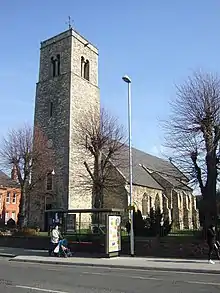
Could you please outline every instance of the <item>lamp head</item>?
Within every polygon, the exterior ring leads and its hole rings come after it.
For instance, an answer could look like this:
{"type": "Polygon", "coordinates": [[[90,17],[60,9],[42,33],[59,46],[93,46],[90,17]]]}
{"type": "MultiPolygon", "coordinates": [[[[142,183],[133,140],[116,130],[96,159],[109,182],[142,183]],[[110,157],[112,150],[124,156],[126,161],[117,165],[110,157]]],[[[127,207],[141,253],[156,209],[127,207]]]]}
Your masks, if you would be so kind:
{"type": "Polygon", "coordinates": [[[126,75],[122,77],[123,81],[125,81],[127,83],[131,83],[131,80],[129,76],[126,75]]]}

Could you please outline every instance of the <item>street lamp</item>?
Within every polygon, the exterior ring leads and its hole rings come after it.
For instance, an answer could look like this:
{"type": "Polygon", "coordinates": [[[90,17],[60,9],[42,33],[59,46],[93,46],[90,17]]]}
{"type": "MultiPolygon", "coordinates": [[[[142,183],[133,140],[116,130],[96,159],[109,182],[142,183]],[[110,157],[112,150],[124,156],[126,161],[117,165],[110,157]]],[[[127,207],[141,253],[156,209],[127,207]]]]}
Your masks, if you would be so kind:
{"type": "Polygon", "coordinates": [[[131,226],[130,233],[130,252],[131,256],[134,256],[134,238],[133,219],[133,213],[134,215],[133,208],[133,204],[132,191],[133,191],[132,187],[133,183],[132,164],[132,145],[131,140],[132,142],[131,119],[131,79],[126,75],[122,77],[123,81],[127,83],[128,87],[128,115],[129,135],[129,179],[130,183],[129,186],[130,196],[129,198],[130,202],[129,217],[131,226]]]}
{"type": "MultiPolygon", "coordinates": [[[[47,193],[44,198],[44,206],[45,212],[47,209],[47,198],[48,200],[47,193]]],[[[56,174],[54,169],[47,175],[51,174],[53,176],[56,174]]],[[[52,181],[52,190],[53,188],[53,178],[51,179],[52,181]]]]}

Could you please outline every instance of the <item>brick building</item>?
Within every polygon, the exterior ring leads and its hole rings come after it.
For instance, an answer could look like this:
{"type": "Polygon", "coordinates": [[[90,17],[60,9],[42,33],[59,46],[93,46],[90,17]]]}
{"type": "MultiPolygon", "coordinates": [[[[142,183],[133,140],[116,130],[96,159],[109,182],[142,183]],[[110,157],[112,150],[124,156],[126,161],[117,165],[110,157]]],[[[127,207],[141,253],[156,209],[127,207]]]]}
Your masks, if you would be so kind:
{"type": "Polygon", "coordinates": [[[0,216],[2,220],[5,220],[5,224],[11,218],[16,221],[18,216],[19,210],[20,194],[20,190],[19,185],[16,180],[16,175],[13,169],[10,177],[0,170],[0,216]]]}

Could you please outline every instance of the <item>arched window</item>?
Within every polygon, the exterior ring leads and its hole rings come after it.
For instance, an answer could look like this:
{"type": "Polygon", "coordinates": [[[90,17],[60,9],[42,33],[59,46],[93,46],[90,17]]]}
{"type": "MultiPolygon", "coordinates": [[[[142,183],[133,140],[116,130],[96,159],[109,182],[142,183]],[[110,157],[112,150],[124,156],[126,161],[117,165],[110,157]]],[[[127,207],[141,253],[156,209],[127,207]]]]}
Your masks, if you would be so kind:
{"type": "Polygon", "coordinates": [[[59,76],[60,74],[60,66],[61,62],[59,61],[61,61],[60,54],[57,54],[56,57],[57,58],[51,57],[51,65],[50,65],[51,67],[50,72],[52,73],[50,73],[52,77],[59,76]]]}
{"type": "Polygon", "coordinates": [[[84,65],[84,78],[89,81],[89,73],[90,67],[89,69],[90,64],[89,66],[89,62],[87,59],[84,65]]]}
{"type": "Polygon", "coordinates": [[[160,198],[158,193],[156,194],[155,203],[155,209],[160,209],[160,198]]]}
{"type": "Polygon", "coordinates": [[[190,196],[187,194],[187,209],[190,210],[191,206],[190,196]]]}
{"type": "Polygon", "coordinates": [[[149,196],[149,212],[152,207],[152,198],[153,197],[149,196]]]}
{"type": "Polygon", "coordinates": [[[182,195],[183,194],[179,193],[179,203],[181,205],[179,205],[181,209],[182,205],[182,195]]]}
{"type": "Polygon", "coordinates": [[[84,77],[84,66],[85,60],[83,56],[81,58],[81,77],[84,77]]]}
{"type": "Polygon", "coordinates": [[[147,216],[148,212],[148,200],[147,196],[148,198],[147,194],[144,194],[142,200],[142,214],[143,216],[147,216]]]}
{"type": "Polygon", "coordinates": [[[56,74],[56,61],[53,56],[52,58],[51,56],[51,74],[54,78],[56,74]]]}
{"type": "Polygon", "coordinates": [[[53,177],[52,172],[51,172],[47,174],[46,181],[46,190],[48,191],[52,191],[53,187],[53,177]]]}

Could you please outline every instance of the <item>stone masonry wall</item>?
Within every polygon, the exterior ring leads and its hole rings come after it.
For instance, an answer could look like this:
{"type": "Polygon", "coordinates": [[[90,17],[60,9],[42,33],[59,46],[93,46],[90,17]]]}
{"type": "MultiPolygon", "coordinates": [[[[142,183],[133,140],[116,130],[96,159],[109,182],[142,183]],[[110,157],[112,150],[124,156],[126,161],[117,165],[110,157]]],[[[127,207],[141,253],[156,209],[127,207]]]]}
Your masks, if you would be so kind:
{"type": "MultiPolygon", "coordinates": [[[[68,204],[69,208],[92,208],[92,181],[90,180],[90,176],[84,165],[84,161],[86,161],[92,171],[93,167],[93,159],[85,149],[82,149],[77,140],[79,130],[77,127],[78,121],[84,121],[86,126],[87,120],[91,114],[91,110],[99,114],[97,116],[99,119],[100,105],[100,101],[98,83],[98,50],[86,40],[78,34],[73,33],[72,43],[71,76],[71,89],[70,112],[70,142],[69,165],[69,191],[68,204]],[[85,57],[85,60],[89,60],[89,81],[85,79],[81,75],[81,57],[85,57]],[[89,115],[85,114],[89,111],[89,115]]],[[[82,214],[82,223],[88,223],[92,220],[90,214],[82,214]]]]}
{"type": "MultiPolygon", "coordinates": [[[[83,164],[84,160],[88,161],[92,166],[93,162],[86,152],[82,155],[82,151],[77,144],[75,135],[77,130],[75,124],[86,111],[90,107],[95,107],[98,114],[100,109],[99,100],[98,77],[98,50],[90,43],[76,32],[71,29],[41,43],[40,69],[39,80],[36,91],[35,112],[35,126],[39,127],[50,143],[51,152],[53,152],[53,163],[48,167],[48,171],[55,170],[53,191],[49,195],[53,204],[53,208],[91,208],[91,190],[85,189],[79,184],[80,178],[79,174],[87,172],[83,164]],[[60,75],[55,77],[51,77],[51,57],[55,57],[60,53],[60,75]],[[81,75],[81,56],[90,61],[90,77],[89,81],[85,80],[81,75]],[[49,115],[49,105],[51,101],[53,104],[53,114],[51,118],[49,115]]],[[[31,196],[30,213],[31,216],[30,223],[38,223],[42,227],[44,219],[45,200],[48,196],[46,193],[46,184],[40,183],[36,187],[31,196]]]]}
{"type": "Polygon", "coordinates": [[[195,205],[195,198],[192,192],[181,189],[175,188],[166,180],[163,177],[156,173],[152,173],[153,178],[162,186],[165,188],[164,193],[167,199],[167,203],[169,208],[169,213],[172,209],[172,213],[174,224],[173,222],[173,227],[177,229],[195,229],[199,228],[199,222],[198,212],[195,205]]]}
{"type": "Polygon", "coordinates": [[[125,180],[121,173],[117,171],[117,169],[112,166],[108,173],[109,175],[108,185],[104,192],[104,208],[113,208],[123,210],[121,214],[122,218],[122,226],[124,226],[128,219],[128,214],[127,210],[128,204],[128,193],[125,187],[125,180]]]}
{"type": "MultiPolygon", "coordinates": [[[[71,65],[71,31],[67,31],[47,41],[41,43],[40,67],[39,80],[36,91],[34,124],[41,130],[50,142],[50,147],[54,155],[54,159],[53,166],[48,166],[48,171],[51,171],[51,167],[55,171],[54,180],[54,191],[56,200],[54,208],[67,208],[68,186],[69,152],[69,121],[70,87],[71,77],[70,73],[71,65]],[[52,77],[51,74],[50,67],[51,57],[55,56],[59,53],[61,58],[60,72],[60,76],[52,77]],[[49,115],[49,105],[52,101],[53,105],[53,114],[51,118],[49,115]]],[[[30,212],[30,222],[34,223],[38,222],[42,226],[44,210],[45,208],[45,184],[41,183],[37,185],[31,195],[30,212]]],[[[33,173],[33,177],[37,174],[33,173]]]]}
{"type": "MultiPolygon", "coordinates": [[[[142,212],[142,204],[143,196],[146,195],[150,196],[151,198],[151,207],[155,207],[155,202],[157,194],[159,196],[161,212],[163,212],[163,199],[162,190],[158,190],[146,187],[141,186],[133,185],[133,200],[136,207],[137,208],[142,212]]],[[[127,187],[127,190],[129,190],[129,184],[127,187]]]]}

